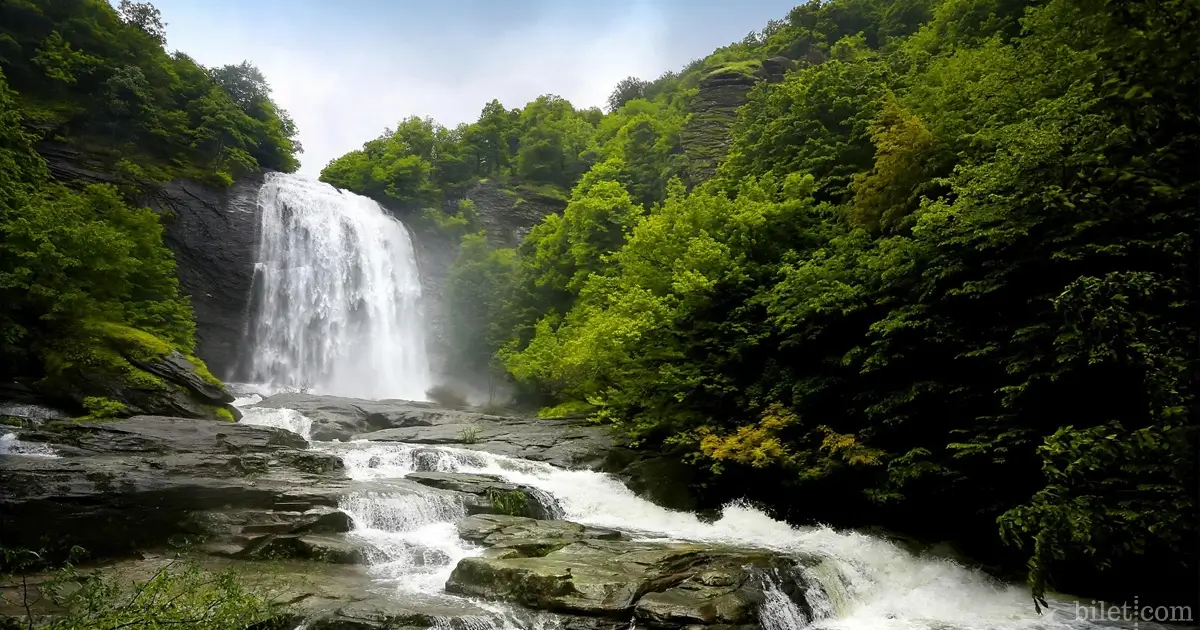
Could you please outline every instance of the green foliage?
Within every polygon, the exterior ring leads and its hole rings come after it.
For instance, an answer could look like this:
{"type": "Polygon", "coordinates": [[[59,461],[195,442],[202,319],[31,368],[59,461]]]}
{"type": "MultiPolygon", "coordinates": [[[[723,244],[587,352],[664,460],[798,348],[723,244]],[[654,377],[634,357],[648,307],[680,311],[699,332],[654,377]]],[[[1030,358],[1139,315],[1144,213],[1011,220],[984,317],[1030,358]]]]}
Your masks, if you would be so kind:
{"type": "Polygon", "coordinates": [[[231,411],[224,407],[214,407],[212,411],[217,418],[229,422],[236,422],[236,419],[231,411]]]}
{"type": "Polygon", "coordinates": [[[518,490],[505,491],[490,487],[487,491],[487,497],[492,506],[494,513],[511,516],[525,516],[527,509],[526,503],[527,499],[526,494],[518,490]]]}
{"type": "Polygon", "coordinates": [[[245,577],[233,570],[217,572],[205,570],[197,564],[179,561],[157,570],[151,578],[132,580],[114,571],[101,570],[85,572],[69,566],[54,573],[50,579],[38,585],[38,593],[21,593],[21,587],[15,589],[17,600],[6,603],[24,609],[25,602],[36,601],[38,606],[53,609],[56,614],[48,619],[29,618],[13,621],[50,630],[98,630],[102,629],[184,627],[202,630],[241,630],[269,622],[279,616],[278,605],[260,593],[251,590],[245,577]]]}
{"type": "Polygon", "coordinates": [[[128,414],[128,410],[125,405],[117,401],[101,397],[85,397],[82,404],[87,414],[79,419],[89,421],[98,421],[109,420],[121,417],[128,414]]]}
{"type": "Polygon", "coordinates": [[[0,66],[18,95],[17,104],[42,136],[113,162],[126,159],[146,181],[160,181],[182,176],[224,183],[241,174],[261,168],[292,171],[298,167],[295,124],[271,101],[263,75],[247,63],[209,71],[181,53],[168,54],[165,48],[165,29],[158,11],[149,3],[122,1],[117,9],[104,0],[74,0],[46,3],[17,0],[0,5],[0,41],[4,42],[0,66]]]}
{"type": "MultiPolygon", "coordinates": [[[[996,537],[1030,552],[1029,577],[1037,602],[1050,585],[1119,596],[1132,576],[1154,572],[1165,589],[1194,573],[1196,421],[1185,411],[1195,404],[1195,209],[1199,203],[1196,102],[1200,9],[1182,0],[1143,3],[981,0],[841,1],[803,4],[781,21],[655,82],[625,80],[594,127],[587,169],[576,181],[565,210],[535,226],[517,250],[490,250],[481,235],[466,239],[448,291],[455,305],[483,304],[454,324],[476,365],[491,355],[547,416],[587,411],[645,445],[675,451],[706,470],[708,491],[756,498],[804,518],[858,525],[874,520],[962,540],[1004,562],[991,543],[996,537]],[[677,148],[689,90],[712,72],[751,74],[773,53],[799,62],[780,84],[759,84],[742,110],[716,178],[687,190],[677,148]]],[[[509,175],[562,186],[579,167],[560,152],[575,128],[563,103],[542,98],[516,121],[554,121],[514,154],[509,175]]]]}

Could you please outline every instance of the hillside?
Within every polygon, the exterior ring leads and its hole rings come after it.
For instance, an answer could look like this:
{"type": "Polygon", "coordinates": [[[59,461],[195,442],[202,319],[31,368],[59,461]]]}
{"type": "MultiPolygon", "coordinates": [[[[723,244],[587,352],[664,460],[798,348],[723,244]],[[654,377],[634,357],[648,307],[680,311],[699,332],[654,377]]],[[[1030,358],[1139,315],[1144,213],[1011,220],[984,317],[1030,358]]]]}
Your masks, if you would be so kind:
{"type": "Polygon", "coordinates": [[[229,395],[194,355],[195,327],[188,297],[181,294],[174,256],[163,244],[163,217],[145,207],[145,197],[167,181],[186,178],[217,187],[229,186],[235,178],[264,169],[293,170],[297,167],[294,124],[271,100],[262,74],[249,64],[207,69],[181,53],[167,54],[162,21],[153,5],[124,0],[117,9],[104,0],[66,0],[51,2],[13,0],[0,3],[0,322],[0,378],[15,379],[72,412],[100,418],[137,413],[233,418],[229,395]]]}
{"type": "Polygon", "coordinates": [[[889,526],[955,544],[1003,571],[1025,571],[1037,597],[1050,588],[1101,596],[1185,597],[1195,575],[1196,295],[1197,120],[1191,98],[1199,91],[1200,7],[1177,0],[1130,3],[1071,0],[838,0],[799,6],[784,19],[675,73],[621,82],[604,113],[545,95],[517,110],[489,102],[478,121],[452,129],[412,117],[325,168],[322,178],[465,237],[447,286],[450,337],[461,370],[489,369],[517,383],[546,416],[585,412],[649,448],[672,453],[694,464],[710,504],[745,495],[798,522],[889,526]],[[487,180],[515,197],[561,197],[563,212],[547,215],[514,249],[478,233],[477,206],[465,193],[487,180]]]}

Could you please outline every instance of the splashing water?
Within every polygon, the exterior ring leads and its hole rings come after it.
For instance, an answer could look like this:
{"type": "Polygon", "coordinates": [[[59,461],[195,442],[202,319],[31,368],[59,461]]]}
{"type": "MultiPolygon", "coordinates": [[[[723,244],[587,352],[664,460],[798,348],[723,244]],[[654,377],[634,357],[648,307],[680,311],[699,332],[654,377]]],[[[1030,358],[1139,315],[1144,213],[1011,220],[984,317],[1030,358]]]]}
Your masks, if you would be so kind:
{"type": "Polygon", "coordinates": [[[0,455],[21,455],[41,457],[58,457],[57,453],[51,448],[45,444],[23,442],[17,438],[16,434],[12,433],[7,433],[0,436],[0,455]]]}
{"type": "Polygon", "coordinates": [[[773,575],[767,575],[762,577],[764,584],[764,600],[758,611],[760,622],[764,630],[796,630],[809,626],[809,620],[803,611],[783,592],[778,577],[773,575]]]}
{"type": "MultiPolygon", "coordinates": [[[[244,424],[284,429],[300,435],[307,440],[311,438],[312,420],[293,409],[248,407],[242,409],[243,416],[239,423],[244,424]]],[[[235,401],[235,406],[242,407],[235,401]]]]}
{"type": "MultiPolygon", "coordinates": [[[[668,510],[640,498],[610,475],[584,470],[564,470],[548,464],[465,449],[437,446],[357,441],[313,443],[313,448],[342,457],[348,478],[366,484],[383,484],[417,471],[465,472],[494,475],[544,494],[560,518],[588,525],[619,529],[640,540],[692,541],[761,548],[819,561],[796,569],[795,576],[766,575],[759,621],[765,630],[1088,630],[1134,626],[1080,615],[1068,603],[1051,600],[1049,609],[1041,616],[1034,611],[1027,588],[1001,583],[982,573],[944,559],[916,556],[883,539],[853,532],[840,532],[824,527],[792,527],[739,502],[726,505],[717,521],[702,521],[693,514],[668,510]],[[807,611],[785,592],[782,579],[801,582],[807,611]]],[[[441,591],[457,561],[483,551],[460,540],[453,524],[467,514],[462,503],[436,491],[408,486],[387,490],[352,492],[340,504],[356,523],[352,535],[370,545],[371,570],[380,580],[396,584],[401,596],[454,598],[441,591]]],[[[523,617],[503,605],[471,600],[471,604],[490,613],[485,617],[458,617],[437,627],[506,630],[559,627],[553,616],[523,617]]],[[[1160,624],[1138,622],[1138,629],[1165,628],[1160,624]]]]}
{"type": "Polygon", "coordinates": [[[423,400],[431,379],[420,307],[421,289],[414,248],[407,229],[372,200],[321,183],[286,174],[269,173],[258,195],[261,223],[255,291],[251,380],[275,388],[307,388],[316,393],[365,398],[400,398],[423,400]]]}

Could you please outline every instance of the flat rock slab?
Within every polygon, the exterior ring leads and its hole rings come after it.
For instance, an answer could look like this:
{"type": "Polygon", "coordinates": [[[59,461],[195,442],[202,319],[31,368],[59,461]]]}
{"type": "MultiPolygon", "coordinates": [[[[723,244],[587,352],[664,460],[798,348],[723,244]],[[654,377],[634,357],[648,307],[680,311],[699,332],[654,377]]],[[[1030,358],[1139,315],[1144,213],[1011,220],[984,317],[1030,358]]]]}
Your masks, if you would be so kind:
{"type": "MultiPolygon", "coordinates": [[[[767,551],[716,547],[710,544],[637,542],[624,539],[620,533],[588,528],[580,524],[561,521],[540,521],[493,515],[476,515],[459,522],[458,529],[462,538],[490,548],[482,556],[466,558],[458,562],[445,587],[450,592],[488,599],[510,601],[535,609],[570,614],[623,619],[633,616],[654,627],[675,628],[690,626],[734,626],[753,622],[756,609],[763,600],[763,576],[772,571],[792,573],[798,563],[809,559],[788,558],[767,551]]],[[[793,596],[798,606],[808,606],[800,591],[793,596]]]]}
{"type": "Polygon", "coordinates": [[[351,484],[336,456],[304,450],[308,444],[300,437],[284,430],[207,420],[141,416],[113,422],[49,422],[36,430],[19,432],[21,440],[46,443],[62,456],[56,458],[0,454],[0,528],[8,545],[37,549],[51,549],[78,544],[98,558],[129,554],[137,550],[159,548],[178,539],[198,536],[238,542],[255,527],[287,529],[287,533],[300,533],[307,527],[328,530],[340,528],[336,516],[328,516],[351,484]]]}
{"type": "Polygon", "coordinates": [[[443,409],[431,403],[394,400],[374,401],[306,394],[289,394],[272,395],[253,406],[261,408],[285,408],[295,410],[313,420],[311,438],[322,441],[360,439],[438,445],[459,445],[470,449],[546,462],[562,467],[600,467],[615,445],[607,429],[581,419],[544,419],[491,415],[477,412],[443,409]]]}

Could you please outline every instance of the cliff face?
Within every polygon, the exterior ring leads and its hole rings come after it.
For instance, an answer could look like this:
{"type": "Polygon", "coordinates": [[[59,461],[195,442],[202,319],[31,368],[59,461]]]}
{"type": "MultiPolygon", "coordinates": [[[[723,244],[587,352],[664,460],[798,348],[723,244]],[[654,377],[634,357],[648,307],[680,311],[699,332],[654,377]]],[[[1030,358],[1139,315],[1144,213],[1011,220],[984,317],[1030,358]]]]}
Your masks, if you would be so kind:
{"type": "Polygon", "coordinates": [[[794,62],[784,57],[773,57],[758,64],[733,64],[715,70],[703,79],[689,107],[690,117],[681,132],[681,142],[689,163],[688,174],[691,183],[697,184],[713,177],[721,160],[726,156],[731,138],[730,130],[737,119],[738,109],[748,101],[749,91],[760,81],[774,83],[782,81],[786,72],[794,67],[794,62]]]}
{"type": "Polygon", "coordinates": [[[259,219],[256,199],[262,176],[242,178],[226,191],[187,182],[174,182],[164,187],[149,200],[152,207],[164,214],[165,243],[175,254],[180,282],[184,293],[191,296],[197,327],[196,355],[205,361],[216,376],[229,380],[237,379],[246,337],[258,239],[259,219]]]}
{"type": "MultiPolygon", "coordinates": [[[[483,181],[472,186],[464,196],[475,204],[479,224],[493,247],[516,247],[532,228],[549,214],[562,212],[566,204],[562,200],[527,192],[508,189],[497,181],[483,181]]],[[[435,373],[446,372],[445,359],[448,342],[446,335],[445,286],[448,274],[458,253],[458,239],[423,224],[410,224],[422,279],[422,287],[425,304],[428,336],[427,344],[435,373]]],[[[450,201],[456,207],[458,199],[450,201]]]]}
{"type": "MultiPolygon", "coordinates": [[[[263,176],[256,175],[243,178],[227,189],[186,181],[171,182],[146,195],[140,201],[162,215],[165,243],[175,254],[182,291],[191,297],[197,326],[196,356],[204,360],[219,379],[237,378],[239,350],[244,341],[252,288],[259,222],[256,198],[263,176]]],[[[52,175],[60,181],[79,184],[120,183],[111,173],[111,167],[94,157],[58,143],[44,143],[38,147],[52,175]]]]}

